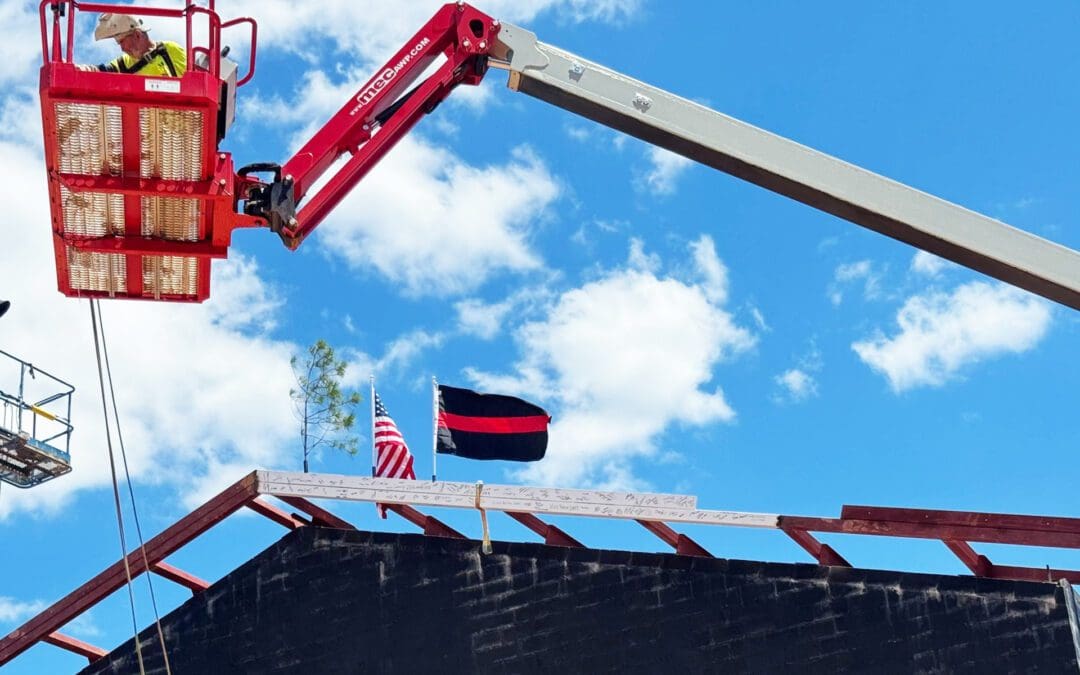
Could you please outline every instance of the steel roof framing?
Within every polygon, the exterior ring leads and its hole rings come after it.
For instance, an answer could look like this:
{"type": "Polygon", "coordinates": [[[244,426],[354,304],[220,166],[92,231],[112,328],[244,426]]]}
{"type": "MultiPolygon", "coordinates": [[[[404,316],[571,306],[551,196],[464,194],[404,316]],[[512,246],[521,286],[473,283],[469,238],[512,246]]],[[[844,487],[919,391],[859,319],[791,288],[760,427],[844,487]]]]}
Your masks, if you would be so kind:
{"type": "MultiPolygon", "coordinates": [[[[782,530],[821,565],[852,566],[829,545],[817,540],[811,533],[823,533],[933,539],[941,540],[976,577],[1030,581],[1080,583],[1080,571],[1000,565],[975,551],[969,542],[1080,549],[1080,519],[1071,518],[844,505],[839,519],[697,509],[696,496],[486,485],[478,499],[475,483],[413,481],[321,474],[254,471],[145,543],[145,559],[139,549],[126,556],[133,577],[149,570],[198,594],[210,586],[208,582],[164,562],[165,558],[241,508],[247,507],[289,529],[312,525],[356,530],[353,524],[310,502],[310,498],[380,503],[421,529],[425,535],[466,539],[465,535],[413,507],[412,503],[448,508],[483,509],[503,511],[538,535],[549,545],[583,547],[582,543],[561,529],[540,519],[537,514],[573,515],[609,519],[634,520],[674,549],[675,554],[712,557],[711,553],[689,537],[673,529],[667,522],[679,522],[782,530]],[[291,514],[260,498],[271,495],[304,514],[291,514]]],[[[107,652],[57,631],[127,583],[122,559],[114,564],[0,640],[0,666],[7,663],[39,641],[54,645],[94,661],[107,652]]]]}

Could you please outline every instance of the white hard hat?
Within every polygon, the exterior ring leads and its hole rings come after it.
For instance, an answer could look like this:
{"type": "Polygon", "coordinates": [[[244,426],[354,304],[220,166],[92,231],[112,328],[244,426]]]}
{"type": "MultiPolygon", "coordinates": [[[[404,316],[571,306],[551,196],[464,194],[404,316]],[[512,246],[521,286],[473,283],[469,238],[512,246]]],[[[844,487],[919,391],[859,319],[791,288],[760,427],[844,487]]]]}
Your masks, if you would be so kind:
{"type": "Polygon", "coordinates": [[[126,34],[134,30],[138,30],[142,32],[148,32],[149,28],[143,27],[142,21],[127,14],[105,13],[100,15],[94,34],[95,40],[100,40],[118,37],[126,34]]]}

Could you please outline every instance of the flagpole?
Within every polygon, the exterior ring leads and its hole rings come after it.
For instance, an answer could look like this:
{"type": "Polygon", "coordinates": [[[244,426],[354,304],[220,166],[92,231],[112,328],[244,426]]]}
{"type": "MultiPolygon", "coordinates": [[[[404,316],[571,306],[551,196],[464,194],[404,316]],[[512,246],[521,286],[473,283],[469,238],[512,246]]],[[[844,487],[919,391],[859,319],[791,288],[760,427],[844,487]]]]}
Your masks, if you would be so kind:
{"type": "Polygon", "coordinates": [[[432,408],[433,436],[432,455],[433,459],[432,468],[432,482],[435,482],[437,478],[437,458],[438,428],[438,413],[439,409],[438,402],[438,387],[436,377],[432,375],[432,386],[433,404],[432,408]]]}
{"type": "Polygon", "coordinates": [[[376,478],[376,463],[377,465],[375,438],[375,392],[374,377],[372,373],[369,376],[370,383],[371,421],[371,433],[372,453],[371,476],[376,478]]]}

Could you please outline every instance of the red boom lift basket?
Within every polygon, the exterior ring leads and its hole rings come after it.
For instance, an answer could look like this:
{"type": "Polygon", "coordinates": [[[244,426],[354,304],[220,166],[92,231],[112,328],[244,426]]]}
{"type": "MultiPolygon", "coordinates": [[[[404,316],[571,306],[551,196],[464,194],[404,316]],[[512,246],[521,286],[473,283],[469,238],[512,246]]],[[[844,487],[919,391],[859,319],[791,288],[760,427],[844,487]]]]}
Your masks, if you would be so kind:
{"type": "Polygon", "coordinates": [[[249,17],[222,23],[212,5],[174,10],[44,0],[39,7],[43,58],[40,85],[45,151],[58,287],[66,296],[131,298],[200,302],[209,296],[211,258],[225,258],[232,230],[244,222],[235,212],[235,180],[230,154],[217,150],[232,113],[232,93],[253,75],[256,25],[249,17]],[[134,15],[181,19],[186,23],[188,71],[178,78],[80,71],[73,61],[74,21],[78,10],[89,12],[121,11],[134,15]],[[251,46],[248,72],[238,84],[234,65],[220,58],[220,30],[239,23],[251,23],[251,46]],[[193,46],[192,33],[195,18],[207,22],[207,45],[193,46]]]}

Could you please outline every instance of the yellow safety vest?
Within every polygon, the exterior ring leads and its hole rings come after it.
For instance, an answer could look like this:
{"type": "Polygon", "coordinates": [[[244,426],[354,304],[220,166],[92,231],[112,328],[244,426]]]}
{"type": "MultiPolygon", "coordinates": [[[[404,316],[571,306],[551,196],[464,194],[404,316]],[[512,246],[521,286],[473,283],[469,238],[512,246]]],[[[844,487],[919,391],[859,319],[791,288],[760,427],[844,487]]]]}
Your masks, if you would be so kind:
{"type": "Polygon", "coordinates": [[[185,49],[173,42],[167,41],[162,41],[155,44],[147,54],[138,59],[126,54],[120,56],[106,64],[99,66],[99,70],[107,72],[127,73],[148,76],[169,76],[178,77],[183,75],[187,68],[185,49]]]}

